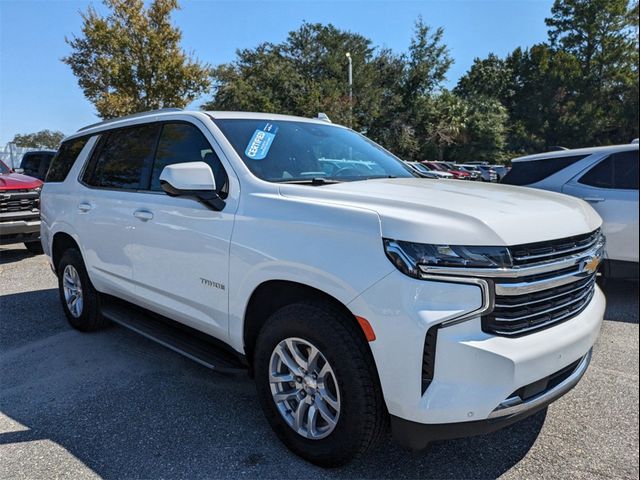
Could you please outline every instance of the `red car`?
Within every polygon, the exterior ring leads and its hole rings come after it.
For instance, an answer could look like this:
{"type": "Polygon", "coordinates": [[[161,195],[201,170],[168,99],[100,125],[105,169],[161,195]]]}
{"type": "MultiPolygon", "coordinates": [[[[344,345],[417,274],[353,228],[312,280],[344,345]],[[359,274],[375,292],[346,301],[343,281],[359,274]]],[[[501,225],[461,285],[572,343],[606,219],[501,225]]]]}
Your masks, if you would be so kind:
{"type": "Polygon", "coordinates": [[[427,161],[423,161],[424,164],[431,168],[436,170],[443,171],[451,173],[454,177],[456,179],[470,180],[471,176],[468,172],[463,171],[450,168],[446,164],[438,162],[427,161]]]}
{"type": "Polygon", "coordinates": [[[23,242],[30,252],[35,254],[42,253],[42,247],[40,241],[40,212],[39,208],[40,198],[40,193],[43,182],[35,178],[16,173],[2,162],[0,160],[0,245],[23,242]]]}

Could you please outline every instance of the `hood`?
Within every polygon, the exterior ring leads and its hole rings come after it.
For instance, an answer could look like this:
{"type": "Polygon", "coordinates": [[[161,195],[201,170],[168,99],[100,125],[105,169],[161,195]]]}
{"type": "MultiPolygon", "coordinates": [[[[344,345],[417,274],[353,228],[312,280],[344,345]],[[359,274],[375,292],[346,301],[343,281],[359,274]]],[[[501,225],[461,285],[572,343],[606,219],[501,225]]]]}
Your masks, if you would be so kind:
{"type": "Polygon", "coordinates": [[[42,181],[32,177],[26,175],[15,173],[11,173],[7,174],[0,174],[0,190],[34,189],[40,186],[44,183],[42,181]]]}
{"type": "Polygon", "coordinates": [[[467,245],[515,245],[562,238],[586,233],[596,229],[603,223],[597,213],[584,201],[561,194],[522,187],[451,180],[434,180],[410,178],[399,178],[349,182],[315,187],[295,185],[280,186],[281,194],[287,197],[300,197],[372,210],[380,216],[382,237],[425,243],[467,245]]]}

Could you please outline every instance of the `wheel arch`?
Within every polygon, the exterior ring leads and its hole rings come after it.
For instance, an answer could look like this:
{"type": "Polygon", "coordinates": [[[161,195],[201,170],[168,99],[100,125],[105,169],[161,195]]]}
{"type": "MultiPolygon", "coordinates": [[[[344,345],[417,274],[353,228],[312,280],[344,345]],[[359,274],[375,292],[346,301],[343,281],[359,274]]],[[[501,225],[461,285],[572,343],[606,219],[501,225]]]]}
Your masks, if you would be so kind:
{"type": "Polygon", "coordinates": [[[81,253],[80,247],[76,240],[69,234],[65,232],[57,232],[52,238],[51,257],[54,270],[58,273],[57,271],[59,263],[65,251],[71,248],[75,248],[81,253]]]}
{"type": "Polygon", "coordinates": [[[253,354],[258,336],[262,327],[273,313],[284,306],[303,301],[313,300],[330,303],[336,308],[342,311],[353,323],[360,335],[362,341],[367,345],[367,349],[372,353],[365,335],[355,315],[349,310],[345,304],[331,295],[319,289],[300,283],[288,280],[269,280],[262,283],[255,288],[250,297],[245,310],[243,325],[243,336],[244,352],[250,365],[253,361],[253,354]]]}

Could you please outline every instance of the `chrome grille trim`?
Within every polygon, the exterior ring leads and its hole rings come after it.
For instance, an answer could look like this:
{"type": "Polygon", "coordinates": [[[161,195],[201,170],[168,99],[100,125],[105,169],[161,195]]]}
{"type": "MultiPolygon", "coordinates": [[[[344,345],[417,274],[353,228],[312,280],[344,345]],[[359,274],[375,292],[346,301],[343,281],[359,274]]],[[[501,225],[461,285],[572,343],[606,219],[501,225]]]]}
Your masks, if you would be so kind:
{"type": "Polygon", "coordinates": [[[499,322],[512,322],[515,320],[519,321],[543,315],[557,311],[579,302],[592,293],[590,289],[585,289],[578,298],[572,299],[568,301],[544,310],[512,318],[494,317],[494,321],[499,322]]]}
{"type": "Polygon", "coordinates": [[[592,270],[597,263],[592,261],[604,258],[605,237],[598,230],[585,235],[552,241],[548,252],[517,256],[512,253],[528,250],[539,252],[546,248],[543,242],[521,246],[509,247],[513,261],[513,268],[474,268],[444,267],[420,265],[421,277],[428,280],[475,283],[493,294],[490,302],[483,300],[483,313],[476,311],[459,318],[448,319],[441,326],[446,327],[448,323],[452,324],[480,316],[483,331],[491,334],[511,337],[530,333],[575,317],[585,309],[594,296],[596,273],[592,270]],[[555,256],[545,261],[538,261],[547,256],[555,256]],[[567,255],[558,258],[559,253],[567,255]]]}
{"type": "Polygon", "coordinates": [[[581,285],[566,292],[536,300],[526,301],[521,303],[509,304],[508,303],[502,304],[497,303],[495,306],[497,308],[521,308],[524,306],[529,306],[538,303],[540,303],[564,296],[569,294],[574,293],[588,287],[595,282],[595,277],[592,277],[586,285],[581,285]]]}
{"type": "Polygon", "coordinates": [[[601,239],[602,235],[599,229],[588,234],[582,235],[546,242],[540,242],[513,247],[510,248],[514,260],[516,264],[525,264],[537,263],[542,259],[552,259],[549,257],[563,257],[574,252],[584,251],[589,249],[601,239]],[[546,253],[529,253],[524,256],[519,253],[523,251],[534,252],[546,249],[546,253]]]}

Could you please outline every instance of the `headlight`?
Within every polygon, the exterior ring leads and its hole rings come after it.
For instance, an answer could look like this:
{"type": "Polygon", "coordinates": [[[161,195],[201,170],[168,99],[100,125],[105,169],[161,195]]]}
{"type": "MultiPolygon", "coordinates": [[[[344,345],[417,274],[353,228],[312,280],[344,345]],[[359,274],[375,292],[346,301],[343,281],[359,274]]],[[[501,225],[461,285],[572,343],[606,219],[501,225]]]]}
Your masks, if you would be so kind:
{"type": "Polygon", "coordinates": [[[420,278],[420,265],[440,267],[479,268],[506,268],[512,265],[510,253],[507,247],[475,246],[442,245],[422,244],[388,239],[384,239],[385,254],[400,271],[414,278],[420,278]]]}

